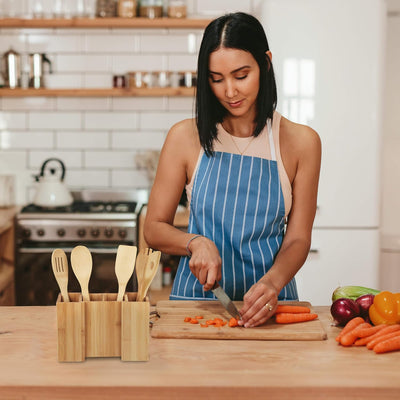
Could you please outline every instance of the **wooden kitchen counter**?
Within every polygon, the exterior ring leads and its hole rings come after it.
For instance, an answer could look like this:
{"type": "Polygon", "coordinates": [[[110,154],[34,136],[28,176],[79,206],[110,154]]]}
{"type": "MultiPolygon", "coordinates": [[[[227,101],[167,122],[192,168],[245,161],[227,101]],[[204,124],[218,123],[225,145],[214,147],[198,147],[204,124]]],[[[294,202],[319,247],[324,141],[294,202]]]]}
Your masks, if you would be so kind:
{"type": "Polygon", "coordinates": [[[400,361],[400,352],[378,355],[364,348],[345,348],[337,344],[334,339],[339,329],[332,326],[328,307],[315,307],[328,333],[328,341],[268,341],[165,339],[150,338],[150,362],[123,362],[118,359],[89,359],[82,363],[58,363],[57,356],[56,311],[54,306],[46,307],[4,307],[0,309],[0,399],[96,399],[195,399],[199,398],[240,399],[244,398],[281,399],[398,399],[400,391],[399,369],[400,361]]]}

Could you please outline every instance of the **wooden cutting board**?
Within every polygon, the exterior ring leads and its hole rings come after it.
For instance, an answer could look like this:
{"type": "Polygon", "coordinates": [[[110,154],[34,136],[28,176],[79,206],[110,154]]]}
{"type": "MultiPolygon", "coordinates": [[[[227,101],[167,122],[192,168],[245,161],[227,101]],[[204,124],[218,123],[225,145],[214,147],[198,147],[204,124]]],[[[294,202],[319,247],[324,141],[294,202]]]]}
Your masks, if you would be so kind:
{"type": "MultiPolygon", "coordinates": [[[[157,302],[156,309],[159,316],[153,323],[151,331],[151,336],[157,338],[227,339],[258,340],[324,340],[328,338],[320,320],[318,319],[301,323],[285,324],[276,324],[273,317],[263,325],[253,328],[234,327],[229,327],[228,324],[223,327],[219,328],[212,326],[205,328],[200,326],[200,324],[192,324],[184,321],[185,316],[194,317],[200,315],[204,317],[204,321],[217,317],[229,321],[230,315],[218,301],[170,301],[166,300],[157,302]]],[[[311,303],[305,302],[295,302],[279,302],[279,304],[301,305],[310,307],[313,313],[311,303]]],[[[239,310],[243,302],[238,302],[234,301],[239,310]]]]}

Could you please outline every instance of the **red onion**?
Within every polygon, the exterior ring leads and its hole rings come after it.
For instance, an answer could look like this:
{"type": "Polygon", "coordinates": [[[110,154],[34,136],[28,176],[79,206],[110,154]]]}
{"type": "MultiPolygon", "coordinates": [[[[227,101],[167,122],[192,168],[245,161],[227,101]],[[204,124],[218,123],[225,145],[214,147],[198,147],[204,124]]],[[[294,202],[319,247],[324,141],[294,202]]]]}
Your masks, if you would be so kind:
{"type": "Polygon", "coordinates": [[[344,326],[347,322],[356,317],[360,315],[360,308],[358,304],[354,300],[347,298],[341,298],[336,300],[332,303],[331,310],[331,314],[334,319],[338,325],[344,326]]]}
{"type": "Polygon", "coordinates": [[[369,309],[372,304],[373,304],[374,296],[373,294],[366,294],[357,298],[355,301],[359,306],[360,307],[360,311],[361,317],[365,318],[368,317],[369,313],[369,309]]]}

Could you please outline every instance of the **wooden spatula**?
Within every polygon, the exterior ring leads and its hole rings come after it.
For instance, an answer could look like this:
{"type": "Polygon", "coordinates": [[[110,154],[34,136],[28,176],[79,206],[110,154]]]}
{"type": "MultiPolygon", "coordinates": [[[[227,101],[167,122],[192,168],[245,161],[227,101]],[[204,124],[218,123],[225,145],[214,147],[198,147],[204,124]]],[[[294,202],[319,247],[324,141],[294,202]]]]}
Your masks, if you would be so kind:
{"type": "Polygon", "coordinates": [[[137,301],[143,301],[146,296],[151,283],[156,273],[158,268],[161,255],[161,251],[154,251],[150,250],[150,254],[148,256],[146,265],[142,279],[142,285],[140,286],[140,290],[138,290],[138,294],[137,301]]]}
{"type": "Polygon", "coordinates": [[[122,301],[125,291],[127,283],[131,277],[133,273],[135,265],[137,249],[137,246],[119,245],[118,247],[115,265],[115,271],[117,278],[119,287],[118,292],[117,301],[122,301]]]}
{"type": "Polygon", "coordinates": [[[64,302],[69,302],[68,287],[68,262],[67,257],[65,253],[62,249],[55,249],[52,254],[51,260],[53,272],[61,292],[62,298],[64,302]]]}
{"type": "Polygon", "coordinates": [[[88,248],[84,246],[80,245],[74,248],[71,253],[71,265],[75,275],[81,287],[82,295],[84,301],[90,301],[88,286],[92,270],[92,257],[90,252],[88,248]]]}

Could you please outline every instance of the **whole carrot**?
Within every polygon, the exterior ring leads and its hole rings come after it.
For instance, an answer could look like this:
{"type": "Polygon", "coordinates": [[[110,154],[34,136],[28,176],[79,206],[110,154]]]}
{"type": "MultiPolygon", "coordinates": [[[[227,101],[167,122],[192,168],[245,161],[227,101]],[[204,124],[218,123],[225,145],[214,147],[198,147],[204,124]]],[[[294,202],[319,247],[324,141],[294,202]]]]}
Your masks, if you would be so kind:
{"type": "Polygon", "coordinates": [[[285,305],[278,305],[275,313],[310,313],[310,308],[305,306],[301,306],[285,305]]]}
{"type": "Polygon", "coordinates": [[[358,325],[353,329],[341,336],[340,340],[340,344],[344,346],[350,346],[355,342],[358,337],[358,333],[357,333],[360,329],[367,328],[371,326],[369,323],[364,322],[358,325]]]}
{"type": "Polygon", "coordinates": [[[371,341],[367,344],[367,348],[370,350],[374,349],[374,348],[377,344],[381,342],[392,338],[395,337],[400,334],[400,331],[394,331],[378,337],[371,341]]]}
{"type": "Polygon", "coordinates": [[[290,323],[295,323],[308,321],[316,319],[318,316],[317,314],[305,313],[279,313],[275,315],[276,322],[279,323],[283,324],[290,323]]]}
{"type": "Polygon", "coordinates": [[[381,342],[376,345],[373,349],[377,354],[391,351],[400,350],[400,333],[399,333],[394,337],[389,339],[381,342]]]}
{"type": "MultiPolygon", "coordinates": [[[[377,326],[371,326],[369,323],[369,327],[364,328],[362,329],[358,329],[357,333],[359,338],[362,338],[370,336],[378,332],[386,326],[385,324],[375,325],[377,326]]],[[[361,326],[360,324],[359,328],[361,326]]]]}
{"type": "Polygon", "coordinates": [[[341,331],[337,337],[336,336],[336,341],[340,342],[340,337],[347,333],[354,329],[355,327],[365,322],[363,318],[359,317],[355,317],[349,321],[341,331]]]}
{"type": "Polygon", "coordinates": [[[366,345],[368,349],[372,349],[373,347],[372,342],[376,340],[375,345],[378,341],[379,343],[379,338],[382,338],[383,336],[391,333],[400,331],[400,324],[395,324],[397,325],[390,325],[386,326],[382,329],[373,335],[368,337],[369,340],[367,341],[366,345]]]}

